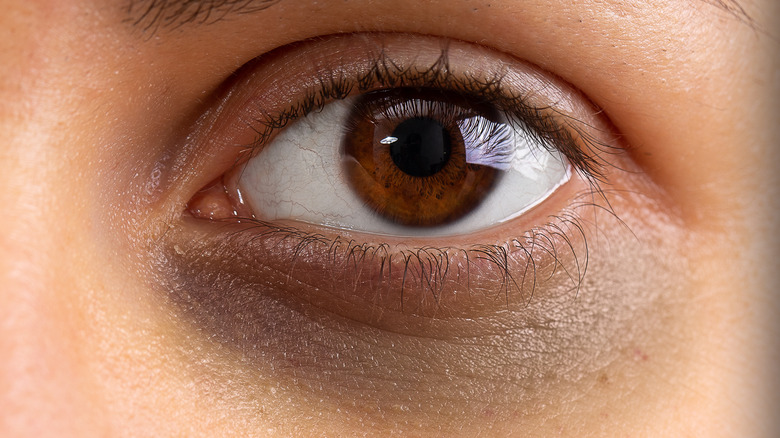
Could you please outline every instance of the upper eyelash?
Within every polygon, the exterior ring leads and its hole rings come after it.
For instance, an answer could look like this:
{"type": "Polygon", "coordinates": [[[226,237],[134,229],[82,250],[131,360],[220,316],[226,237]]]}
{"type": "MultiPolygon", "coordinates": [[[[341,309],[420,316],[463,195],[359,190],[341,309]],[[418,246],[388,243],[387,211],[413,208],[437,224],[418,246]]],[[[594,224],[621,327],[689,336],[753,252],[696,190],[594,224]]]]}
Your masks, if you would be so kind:
{"type": "Polygon", "coordinates": [[[356,78],[347,78],[339,71],[324,71],[318,79],[320,86],[314,91],[308,91],[302,99],[285,109],[272,113],[266,113],[260,118],[255,119],[252,128],[256,134],[256,140],[245,149],[250,157],[258,152],[278,131],[312,112],[321,110],[330,102],[344,99],[355,93],[362,93],[379,89],[388,89],[406,87],[437,89],[456,93],[467,99],[491,105],[500,111],[511,122],[524,128],[524,135],[551,152],[561,153],[578,172],[587,179],[594,190],[601,193],[601,184],[607,182],[605,175],[606,162],[600,158],[602,153],[614,153],[619,150],[589,133],[590,126],[556,110],[552,106],[540,107],[529,104],[526,96],[512,93],[502,85],[504,76],[497,74],[487,80],[467,75],[460,77],[453,75],[450,70],[446,47],[444,47],[436,61],[426,68],[419,69],[414,67],[402,68],[395,63],[383,51],[373,60],[367,72],[356,78]]]}

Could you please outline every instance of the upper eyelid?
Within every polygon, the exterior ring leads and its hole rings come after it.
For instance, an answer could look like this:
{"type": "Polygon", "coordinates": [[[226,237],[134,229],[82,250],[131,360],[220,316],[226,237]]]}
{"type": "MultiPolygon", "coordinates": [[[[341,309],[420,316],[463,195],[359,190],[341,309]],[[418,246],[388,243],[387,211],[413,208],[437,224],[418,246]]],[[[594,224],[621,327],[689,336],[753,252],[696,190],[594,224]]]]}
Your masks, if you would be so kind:
{"type": "MultiPolygon", "coordinates": [[[[587,143],[588,155],[574,148],[562,152],[585,174],[595,181],[604,181],[602,163],[596,157],[607,149],[612,153],[613,136],[603,141],[599,137],[611,136],[611,132],[599,118],[603,115],[589,100],[580,96],[572,97],[579,92],[573,89],[564,90],[565,84],[552,85],[555,79],[518,60],[508,61],[503,54],[472,44],[412,35],[407,37],[417,38],[427,42],[427,60],[418,63],[415,55],[398,56],[387,49],[385,38],[393,38],[396,34],[362,34],[368,42],[360,59],[359,73],[354,73],[355,66],[331,68],[315,67],[316,74],[309,78],[302,90],[283,97],[292,102],[275,110],[266,109],[275,105],[266,101],[249,104],[258,111],[244,122],[253,127],[257,135],[247,151],[252,155],[276,132],[291,122],[321,108],[330,101],[342,99],[350,95],[382,88],[416,86],[446,89],[462,93],[477,99],[485,99],[506,114],[516,116],[521,123],[536,122],[545,126],[532,126],[537,132],[546,130],[544,140],[555,143],[587,143]],[[457,43],[476,47],[481,58],[491,62],[483,62],[477,70],[453,73],[451,61],[451,47],[457,43]],[[516,69],[520,64],[525,68],[522,72],[516,69]]],[[[268,54],[255,61],[262,64],[268,54]]],[[[455,70],[464,68],[458,65],[455,70]]]]}

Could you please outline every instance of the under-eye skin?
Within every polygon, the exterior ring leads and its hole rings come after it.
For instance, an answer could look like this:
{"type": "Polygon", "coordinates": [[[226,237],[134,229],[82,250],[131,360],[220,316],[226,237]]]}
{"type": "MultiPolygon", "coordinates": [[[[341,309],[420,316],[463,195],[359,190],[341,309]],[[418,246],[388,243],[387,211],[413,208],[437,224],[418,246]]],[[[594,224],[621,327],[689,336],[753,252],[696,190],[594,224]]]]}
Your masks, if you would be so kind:
{"type": "MultiPolygon", "coordinates": [[[[587,236],[580,221],[580,209],[605,199],[601,188],[608,168],[616,166],[617,141],[596,108],[574,90],[530,66],[478,46],[418,37],[414,52],[399,45],[401,37],[369,34],[325,38],[284,48],[258,59],[241,87],[256,87],[235,117],[246,126],[237,138],[255,137],[236,156],[237,163],[195,195],[188,205],[188,214],[209,222],[224,246],[234,248],[235,256],[249,266],[254,259],[293,278],[317,279],[317,283],[339,292],[322,297],[302,293],[304,301],[351,303],[384,311],[443,317],[450,315],[476,315],[528,303],[539,288],[555,286],[576,294],[584,278],[588,262],[587,236]],[[243,182],[288,177],[293,188],[280,190],[282,197],[295,190],[305,193],[310,187],[324,184],[288,169],[294,147],[278,147],[273,157],[274,142],[301,123],[316,125],[316,115],[338,103],[361,99],[358,112],[326,145],[311,144],[311,138],[298,139],[301,148],[319,158],[330,153],[348,155],[361,152],[350,149],[350,137],[368,105],[378,112],[376,103],[365,98],[376,94],[402,109],[394,109],[397,122],[403,122],[404,105],[419,97],[446,126],[448,116],[436,115],[456,107],[495,119],[497,114],[522,136],[531,156],[547,159],[545,166],[557,166],[557,182],[553,182],[519,214],[485,223],[478,207],[474,207],[477,225],[463,226],[457,221],[463,213],[415,221],[414,214],[385,215],[386,226],[366,233],[363,226],[342,221],[297,220],[257,209],[254,192],[269,185],[243,182]],[[301,73],[279,80],[277,69],[291,66],[303,62],[301,73]],[[253,167],[252,162],[267,159],[267,167],[253,167]]],[[[489,124],[476,127],[476,138],[490,138],[489,124]]],[[[489,180],[477,196],[488,197],[494,184],[489,180]]],[[[304,199],[296,203],[305,211],[317,210],[304,199]]],[[[327,168],[323,172],[340,171],[336,162],[327,168]]],[[[374,222],[382,222],[384,211],[374,215],[374,222]]],[[[354,209],[380,210],[357,204],[354,209]]],[[[464,200],[476,204],[483,200],[464,200]]]]}

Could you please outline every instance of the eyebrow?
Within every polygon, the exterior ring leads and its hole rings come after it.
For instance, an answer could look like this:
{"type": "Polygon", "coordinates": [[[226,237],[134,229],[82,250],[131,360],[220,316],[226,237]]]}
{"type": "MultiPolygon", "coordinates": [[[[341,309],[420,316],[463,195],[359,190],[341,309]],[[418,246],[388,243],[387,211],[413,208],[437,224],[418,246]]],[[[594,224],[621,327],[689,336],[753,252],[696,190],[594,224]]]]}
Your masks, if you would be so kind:
{"type": "Polygon", "coordinates": [[[127,0],[125,11],[127,19],[133,26],[141,29],[145,32],[151,31],[153,32],[161,28],[177,28],[187,24],[209,24],[217,22],[231,15],[246,14],[260,11],[268,8],[282,0],[127,0]]]}
{"type": "MultiPolygon", "coordinates": [[[[155,32],[159,29],[177,28],[187,24],[197,24],[204,25],[214,23],[222,20],[228,16],[252,13],[267,9],[282,0],[127,0],[126,13],[127,21],[144,32],[155,32]]],[[[754,21],[737,0],[699,0],[725,11],[740,21],[752,26],[754,21]]]]}

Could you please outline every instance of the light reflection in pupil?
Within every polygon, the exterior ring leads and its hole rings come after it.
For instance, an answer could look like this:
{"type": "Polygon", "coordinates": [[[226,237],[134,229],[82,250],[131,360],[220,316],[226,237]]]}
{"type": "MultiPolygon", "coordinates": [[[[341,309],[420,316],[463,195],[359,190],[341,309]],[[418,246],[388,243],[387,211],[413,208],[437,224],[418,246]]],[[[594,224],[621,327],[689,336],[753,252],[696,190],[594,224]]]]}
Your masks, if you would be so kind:
{"type": "Polygon", "coordinates": [[[404,121],[397,126],[391,136],[398,139],[391,143],[389,149],[393,161],[398,168],[405,173],[417,177],[424,177],[432,175],[440,171],[448,162],[451,152],[451,145],[450,136],[446,128],[440,123],[434,119],[426,117],[415,117],[404,121]]]}

